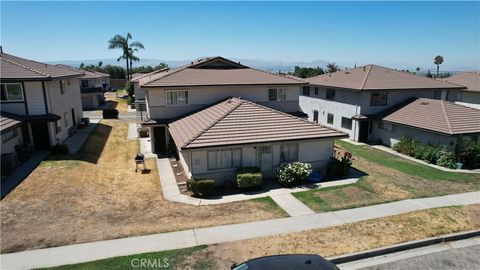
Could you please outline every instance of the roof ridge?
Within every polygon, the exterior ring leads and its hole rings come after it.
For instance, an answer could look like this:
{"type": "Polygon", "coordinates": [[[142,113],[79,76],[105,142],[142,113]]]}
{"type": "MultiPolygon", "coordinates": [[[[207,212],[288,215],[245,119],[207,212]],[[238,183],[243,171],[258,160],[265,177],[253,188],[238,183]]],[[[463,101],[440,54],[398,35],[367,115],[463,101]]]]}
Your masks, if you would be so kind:
{"type": "Polygon", "coordinates": [[[373,64],[369,65],[368,66],[367,74],[366,74],[364,79],[362,83],[362,86],[359,88],[362,90],[364,90],[365,86],[371,71],[373,64]]]}
{"type": "MultiPolygon", "coordinates": [[[[182,148],[187,146],[202,135],[213,127],[235,110],[242,104],[243,104],[245,100],[239,99],[237,99],[241,101],[237,105],[233,107],[229,110],[223,116],[216,120],[206,128],[203,129],[199,131],[197,135],[191,138],[191,139],[184,143],[184,144],[182,147],[182,148]]],[[[233,98],[230,98],[225,101],[217,104],[218,105],[222,104],[231,100],[233,98]]]]}
{"type": "MultiPolygon", "coordinates": [[[[51,77],[51,74],[49,74],[43,73],[32,68],[28,67],[24,65],[11,60],[4,57],[2,57],[2,59],[8,62],[26,70],[28,70],[43,76],[50,77],[51,77]]],[[[25,60],[30,61],[30,60],[25,59],[25,60]]],[[[42,63],[37,62],[37,63],[42,64],[42,63]]],[[[48,64],[43,64],[46,65],[48,64]]]]}
{"type": "Polygon", "coordinates": [[[449,133],[453,135],[454,134],[451,125],[448,115],[448,113],[445,106],[445,100],[442,100],[440,101],[441,105],[442,111],[444,115],[447,125],[448,131],[449,129],[449,133]]]}

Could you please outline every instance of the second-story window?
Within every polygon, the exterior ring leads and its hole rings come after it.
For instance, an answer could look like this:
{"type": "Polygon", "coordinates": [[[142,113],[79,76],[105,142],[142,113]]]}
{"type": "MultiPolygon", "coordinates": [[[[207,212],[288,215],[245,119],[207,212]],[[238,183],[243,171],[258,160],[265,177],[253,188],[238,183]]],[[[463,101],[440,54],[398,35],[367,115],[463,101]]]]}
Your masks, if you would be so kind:
{"type": "Polygon", "coordinates": [[[64,95],[65,93],[65,82],[64,80],[60,80],[59,83],[60,87],[60,91],[61,95],[64,95]]]}
{"type": "Polygon", "coordinates": [[[336,93],[335,89],[327,89],[326,94],[326,99],[329,100],[335,100],[335,97],[336,93]]]}
{"type": "Polygon", "coordinates": [[[387,93],[386,91],[383,91],[379,92],[372,92],[371,94],[371,98],[370,105],[373,106],[380,106],[387,105],[387,93]]]}
{"type": "Polygon", "coordinates": [[[4,101],[23,101],[24,99],[23,95],[22,86],[20,83],[4,83],[6,84],[1,84],[1,100],[4,101]]]}
{"type": "Polygon", "coordinates": [[[275,88],[273,89],[269,89],[269,101],[285,101],[286,99],[286,89],[284,88],[275,88]]]}
{"type": "Polygon", "coordinates": [[[167,91],[166,94],[167,105],[188,105],[189,103],[188,91],[183,90],[181,91],[167,91]]]}
{"type": "Polygon", "coordinates": [[[87,88],[89,86],[88,81],[89,80],[83,80],[82,79],[81,84],[83,88],[87,88]]]}
{"type": "Polygon", "coordinates": [[[316,87],[314,89],[314,93],[317,97],[319,94],[319,89],[320,88],[316,87]]]}
{"type": "Polygon", "coordinates": [[[303,86],[302,93],[304,96],[310,96],[310,86],[303,86]]]}

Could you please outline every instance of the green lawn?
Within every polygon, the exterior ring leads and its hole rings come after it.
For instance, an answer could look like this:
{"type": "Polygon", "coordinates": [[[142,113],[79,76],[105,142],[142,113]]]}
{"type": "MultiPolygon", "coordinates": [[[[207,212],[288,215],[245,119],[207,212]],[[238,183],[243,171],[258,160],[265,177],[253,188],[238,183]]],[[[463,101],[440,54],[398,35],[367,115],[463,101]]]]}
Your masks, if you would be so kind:
{"type": "Polygon", "coordinates": [[[213,262],[211,259],[199,257],[192,262],[189,257],[196,252],[205,248],[207,246],[198,246],[196,247],[174,250],[147,253],[131,255],[129,256],[115,257],[107,259],[71,265],[67,265],[41,269],[58,270],[128,270],[132,269],[139,270],[149,269],[147,270],[161,269],[165,270],[174,269],[183,269],[187,266],[186,261],[194,269],[211,269],[213,262]],[[141,267],[142,259],[143,261],[145,267],[141,267]]]}
{"type": "Polygon", "coordinates": [[[480,190],[480,174],[470,174],[450,172],[446,172],[404,159],[399,157],[368,146],[359,146],[338,140],[335,144],[343,150],[351,152],[354,157],[353,167],[367,174],[356,183],[351,185],[294,193],[294,196],[317,212],[321,212],[358,207],[406,199],[415,198],[437,196],[480,190]]]}

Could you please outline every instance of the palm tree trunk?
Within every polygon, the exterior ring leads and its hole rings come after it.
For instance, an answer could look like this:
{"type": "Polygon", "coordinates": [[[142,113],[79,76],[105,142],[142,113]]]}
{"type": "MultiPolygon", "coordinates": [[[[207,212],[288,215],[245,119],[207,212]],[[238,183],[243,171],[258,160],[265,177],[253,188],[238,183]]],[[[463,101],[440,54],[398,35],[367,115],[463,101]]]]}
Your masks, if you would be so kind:
{"type": "Polygon", "coordinates": [[[128,81],[129,77],[129,61],[127,56],[126,58],[126,78],[128,81]]]}
{"type": "Polygon", "coordinates": [[[130,60],[130,67],[131,71],[130,74],[131,72],[130,76],[130,80],[131,80],[133,75],[132,74],[133,70],[132,72],[133,68],[133,65],[131,57],[130,60]]]}
{"type": "Polygon", "coordinates": [[[436,78],[440,77],[439,76],[439,65],[437,65],[437,71],[436,78]]]}

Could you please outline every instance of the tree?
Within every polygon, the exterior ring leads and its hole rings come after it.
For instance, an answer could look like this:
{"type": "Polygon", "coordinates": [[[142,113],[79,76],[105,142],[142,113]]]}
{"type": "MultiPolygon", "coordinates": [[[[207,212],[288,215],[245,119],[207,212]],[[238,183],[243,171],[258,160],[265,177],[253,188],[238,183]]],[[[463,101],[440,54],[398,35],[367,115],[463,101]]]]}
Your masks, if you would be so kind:
{"type": "Polygon", "coordinates": [[[426,77],[430,78],[434,78],[433,77],[431,73],[430,70],[427,70],[426,77]]]}
{"type": "Polygon", "coordinates": [[[130,58],[134,49],[144,49],[144,45],[141,42],[137,41],[130,43],[129,43],[133,36],[129,33],[126,34],[128,35],[124,36],[118,34],[116,35],[108,41],[109,44],[108,49],[121,49],[122,51],[122,55],[116,60],[119,61],[122,59],[124,59],[126,63],[126,71],[127,79],[131,79],[131,62],[130,58]]]}
{"type": "Polygon", "coordinates": [[[417,74],[420,70],[420,67],[417,67],[416,70],[417,74]]]}
{"type": "Polygon", "coordinates": [[[98,63],[98,67],[102,67],[103,63],[104,62],[100,61],[98,63]]]}
{"type": "Polygon", "coordinates": [[[329,63],[328,65],[327,63],[326,69],[327,67],[327,72],[330,73],[332,73],[340,70],[340,68],[334,63],[329,63]]]}
{"type": "Polygon", "coordinates": [[[439,77],[439,67],[444,61],[443,57],[439,55],[435,57],[434,60],[434,64],[437,65],[436,79],[437,78],[439,77]]]}
{"type": "Polygon", "coordinates": [[[325,73],[323,69],[319,67],[314,68],[308,67],[303,67],[295,66],[294,71],[293,73],[289,73],[291,74],[298,77],[302,78],[306,78],[323,74],[325,73]]]}
{"type": "Polygon", "coordinates": [[[81,63],[80,65],[80,69],[84,69],[85,66],[84,63],[81,63]]]}

